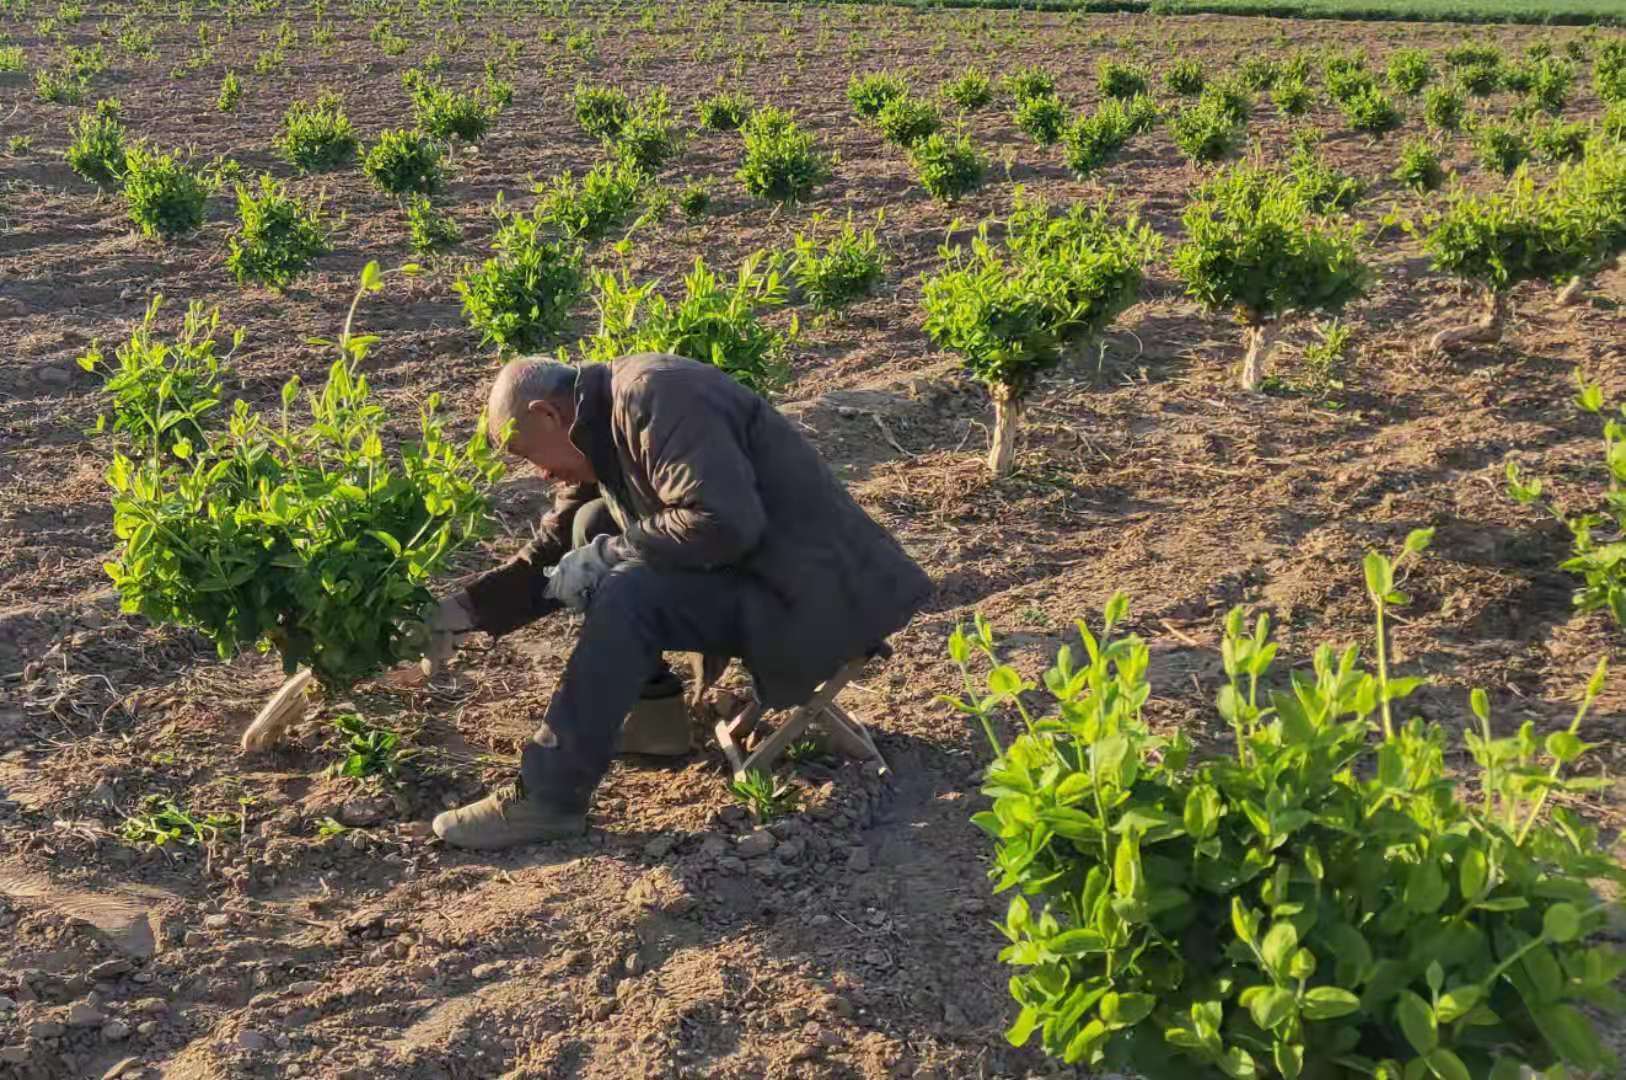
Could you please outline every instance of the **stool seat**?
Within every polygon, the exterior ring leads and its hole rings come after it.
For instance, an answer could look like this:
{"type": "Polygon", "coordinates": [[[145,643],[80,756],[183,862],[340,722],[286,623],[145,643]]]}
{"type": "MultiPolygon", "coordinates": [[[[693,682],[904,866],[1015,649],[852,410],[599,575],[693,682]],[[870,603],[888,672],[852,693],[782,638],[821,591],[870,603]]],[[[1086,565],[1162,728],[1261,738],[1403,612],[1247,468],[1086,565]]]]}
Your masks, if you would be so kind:
{"type": "Polygon", "coordinates": [[[729,761],[736,779],[753,770],[770,770],[787,749],[817,720],[827,729],[833,748],[847,756],[877,763],[881,776],[891,771],[866,727],[834,702],[836,697],[873,659],[886,660],[894,654],[892,648],[883,641],[867,650],[865,654],[850,661],[817,687],[809,699],[793,711],[790,716],[747,754],[740,744],[762,718],[765,711],[758,700],[750,702],[731,720],[718,721],[714,729],[718,742],[729,761]]]}

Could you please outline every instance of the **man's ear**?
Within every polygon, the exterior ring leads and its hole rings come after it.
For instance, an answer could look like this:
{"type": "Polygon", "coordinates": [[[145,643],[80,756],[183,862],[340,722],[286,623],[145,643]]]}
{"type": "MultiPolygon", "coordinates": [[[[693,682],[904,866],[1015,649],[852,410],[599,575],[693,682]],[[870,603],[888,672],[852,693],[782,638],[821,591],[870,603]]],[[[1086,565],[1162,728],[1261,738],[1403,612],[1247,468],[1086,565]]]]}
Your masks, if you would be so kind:
{"type": "Polygon", "coordinates": [[[563,427],[563,417],[557,406],[546,400],[539,399],[527,402],[526,411],[534,418],[542,420],[550,428],[563,427]]]}

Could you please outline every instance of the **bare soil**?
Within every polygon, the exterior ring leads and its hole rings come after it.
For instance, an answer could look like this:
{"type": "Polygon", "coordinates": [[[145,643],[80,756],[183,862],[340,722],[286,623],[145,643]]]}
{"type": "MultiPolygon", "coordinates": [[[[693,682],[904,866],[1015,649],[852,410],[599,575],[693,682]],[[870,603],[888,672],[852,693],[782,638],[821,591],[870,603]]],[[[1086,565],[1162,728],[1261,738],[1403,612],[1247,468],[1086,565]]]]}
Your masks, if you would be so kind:
{"type": "MultiPolygon", "coordinates": [[[[432,389],[472,423],[496,360],[461,322],[451,281],[487,240],[495,195],[529,206],[529,177],[588,167],[601,151],[571,120],[567,95],[577,79],[670,89],[683,114],[721,83],[795,110],[841,161],[811,206],[780,212],[748,200],[733,179],[738,137],[696,132],[662,179],[713,178],[713,211],[693,226],[674,215],[637,236],[625,268],[675,284],[698,254],[726,272],[750,249],[784,245],[814,212],[866,221],[885,210],[886,285],[838,319],[805,322],[781,405],[937,580],[937,596],[845,703],[876,732],[895,776],[881,781],[853,764],[797,770],[807,810],[776,825],[777,852],[745,861],[731,850],[750,830],[713,743],[677,765],[619,761],[600,792],[589,838],[489,857],[446,850],[427,836],[429,818],[503,778],[541,712],[573,637],[565,618],[462,651],[450,687],[407,694],[369,685],[325,707],[275,752],[240,756],[236,739],[281,675],[267,656],[221,663],[198,636],[121,615],[100,566],[112,551],[96,382],[72,362],[91,342],[128,336],[153,292],[166,295],[166,328],[197,298],[247,330],[234,391],[263,406],[291,374],[319,382],[329,355],[307,339],[335,333],[364,262],[408,262],[403,212],[355,170],[293,180],[336,220],[335,251],[284,294],[234,286],[223,267],[232,200],[217,196],[201,233],[167,246],[133,236],[120,202],[77,179],[61,161],[74,108],[39,103],[24,75],[0,75],[0,135],[33,137],[4,160],[0,207],[0,1026],[0,1074],[46,1076],[601,1077],[982,1076],[1075,1075],[1002,1040],[1010,1016],[983,840],[970,824],[987,747],[936,695],[958,689],[942,644],[952,626],[981,610],[1001,629],[1011,661],[1033,676],[1116,589],[1133,596],[1133,629],[1152,642],[1155,718],[1213,739],[1219,618],[1238,602],[1273,613],[1288,662],[1369,634],[1358,559],[1424,525],[1439,530],[1394,635],[1400,665],[1433,680],[1416,711],[1457,727],[1470,685],[1488,688],[1500,726],[1560,724],[1596,658],[1617,651],[1621,632],[1602,617],[1573,615],[1565,535],[1502,494],[1504,460],[1518,460],[1574,512],[1595,506],[1602,484],[1597,426],[1569,403],[1572,367],[1626,395],[1626,276],[1606,272],[1575,307],[1523,287],[1505,340],[1442,361],[1421,345],[1477,302],[1428,269],[1414,241],[1380,221],[1425,205],[1386,177],[1407,129],[1375,144],[1350,132],[1324,101],[1313,112],[1329,161],[1362,177],[1378,286],[1353,312],[1359,344],[1340,389],[1297,393],[1307,327],[1290,328],[1275,364],[1288,389],[1252,396],[1235,390],[1240,328],[1198,308],[1162,270],[1104,348],[1045,381],[1028,410],[1015,477],[994,483],[981,464],[992,416],[986,396],[919,332],[919,282],[950,230],[1005,211],[1017,184],[1059,201],[1114,194],[1173,240],[1198,174],[1158,129],[1084,183],[1014,129],[1003,102],[966,120],[995,163],[988,187],[952,208],[925,197],[902,154],[851,117],[842,92],[851,72],[905,65],[923,90],[973,62],[996,72],[1042,63],[1075,107],[1093,106],[1096,58],[1140,53],[1159,71],[1175,56],[1200,56],[1213,75],[1246,57],[1325,47],[1447,46],[1478,37],[1515,51],[1582,31],[1208,18],[1175,19],[718,4],[632,11],[394,19],[410,48],[389,58],[369,38],[372,20],[332,11],[330,45],[313,44],[311,11],[289,11],[298,40],[278,74],[250,73],[282,16],[135,17],[156,32],[160,60],[141,62],[118,51],[116,18],[60,27],[69,43],[103,42],[115,60],[91,94],[119,96],[131,132],[286,176],[270,144],[290,100],[335,88],[363,137],[411,122],[399,74],[438,48],[450,83],[473,83],[507,40],[522,41],[514,103],[460,163],[444,200],[467,231],[461,247],[361,310],[364,329],[381,334],[369,376],[405,423],[432,389]],[[329,776],[341,753],[328,718],[350,708],[405,733],[418,754],[394,789],[329,776]],[[152,792],[197,811],[242,812],[243,838],[175,852],[126,844],[121,822],[152,792]],[[204,22],[222,39],[196,74],[172,78],[204,22]],[[213,108],[228,66],[246,83],[236,113],[213,108]],[[592,49],[566,47],[586,27],[592,49]]],[[[516,473],[496,495],[504,534],[465,565],[472,572],[521,543],[547,497],[541,484],[516,473]]],[[[1615,776],[1626,683],[1614,679],[1591,727],[1604,776],[1615,776]]],[[[1285,156],[1291,129],[1261,100],[1251,130],[1267,156],[1285,156]]],[[[35,68],[60,51],[20,20],[4,26],[35,68]]],[[[1446,149],[1467,185],[1491,184],[1459,136],[1446,149]]],[[[1619,786],[1589,810],[1613,827],[1623,812],[1619,786]]],[[[1599,103],[1582,89],[1569,113],[1596,116],[1599,103]]]]}

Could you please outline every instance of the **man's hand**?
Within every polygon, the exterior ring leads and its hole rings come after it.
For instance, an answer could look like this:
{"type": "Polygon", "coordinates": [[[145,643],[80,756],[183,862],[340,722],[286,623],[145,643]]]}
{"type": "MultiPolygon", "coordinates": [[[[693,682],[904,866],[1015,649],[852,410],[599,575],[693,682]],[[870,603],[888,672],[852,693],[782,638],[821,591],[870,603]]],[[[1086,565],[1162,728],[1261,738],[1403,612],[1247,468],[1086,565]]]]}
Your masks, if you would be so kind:
{"type": "Polygon", "coordinates": [[[585,611],[596,587],[617,561],[610,552],[610,536],[601,535],[589,543],[566,554],[554,569],[549,578],[546,595],[577,612],[585,611]]]}

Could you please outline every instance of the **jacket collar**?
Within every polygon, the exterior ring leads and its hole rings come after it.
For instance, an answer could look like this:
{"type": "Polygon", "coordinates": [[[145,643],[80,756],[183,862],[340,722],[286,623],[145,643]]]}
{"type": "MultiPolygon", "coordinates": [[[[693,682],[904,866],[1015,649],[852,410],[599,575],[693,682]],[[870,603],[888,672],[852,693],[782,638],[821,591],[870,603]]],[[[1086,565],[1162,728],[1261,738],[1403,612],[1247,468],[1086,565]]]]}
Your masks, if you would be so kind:
{"type": "Polygon", "coordinates": [[[569,433],[570,440],[588,459],[601,485],[617,491],[622,486],[621,464],[615,448],[611,419],[613,366],[608,363],[583,364],[578,371],[575,392],[575,418],[569,433]]]}

